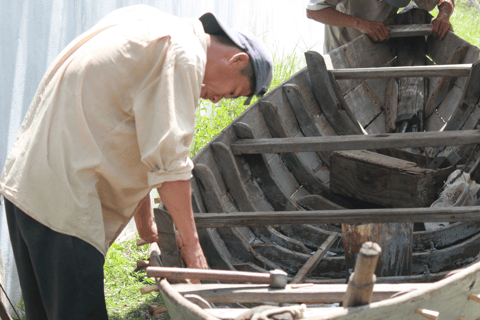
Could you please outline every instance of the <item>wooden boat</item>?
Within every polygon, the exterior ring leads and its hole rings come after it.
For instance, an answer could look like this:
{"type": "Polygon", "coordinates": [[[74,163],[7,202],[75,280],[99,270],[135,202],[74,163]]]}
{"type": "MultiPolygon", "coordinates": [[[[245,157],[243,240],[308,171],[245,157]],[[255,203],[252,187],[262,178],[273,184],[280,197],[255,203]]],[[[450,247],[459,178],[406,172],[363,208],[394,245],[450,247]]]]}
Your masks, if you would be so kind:
{"type": "MultiPolygon", "coordinates": [[[[306,52],[307,66],[254,104],[196,155],[192,182],[194,210],[201,243],[211,269],[266,272],[279,268],[301,282],[338,286],[346,282],[355,257],[355,241],[378,240],[383,250],[377,283],[421,283],[411,293],[358,308],[307,308],[303,318],[328,319],[413,319],[415,310],[425,308],[440,311],[440,319],[477,319],[480,315],[478,299],[480,263],[473,264],[480,250],[480,212],[478,207],[428,208],[438,195],[447,176],[457,168],[469,173],[474,181],[480,177],[478,146],[480,133],[477,129],[480,118],[480,50],[450,32],[443,41],[429,36],[429,25],[400,25],[407,23],[425,23],[426,12],[411,10],[398,18],[399,26],[391,26],[391,40],[375,44],[365,35],[323,56],[315,52],[306,52]],[[462,159],[457,164],[439,168],[434,164],[449,158],[453,153],[462,159]],[[429,231],[424,229],[425,222],[449,222],[443,227],[429,231]],[[405,134],[391,133],[404,125],[411,128],[405,134]],[[442,280],[449,272],[469,265],[454,275],[442,280]],[[316,262],[304,271],[316,250],[316,262]],[[424,116],[424,121],[412,121],[412,115],[424,116]]],[[[178,292],[191,293],[191,289],[173,288],[165,279],[160,286],[170,313],[186,319],[233,319],[241,312],[234,309],[206,312],[183,298],[178,292]]],[[[235,286],[224,285],[207,291],[234,292],[235,286]]],[[[241,303],[270,302],[266,297],[265,301],[245,299],[241,303]]],[[[217,299],[213,303],[241,302],[217,299]]],[[[320,303],[339,302],[326,299],[320,303]]],[[[293,297],[295,289],[286,293],[293,297]]]]}

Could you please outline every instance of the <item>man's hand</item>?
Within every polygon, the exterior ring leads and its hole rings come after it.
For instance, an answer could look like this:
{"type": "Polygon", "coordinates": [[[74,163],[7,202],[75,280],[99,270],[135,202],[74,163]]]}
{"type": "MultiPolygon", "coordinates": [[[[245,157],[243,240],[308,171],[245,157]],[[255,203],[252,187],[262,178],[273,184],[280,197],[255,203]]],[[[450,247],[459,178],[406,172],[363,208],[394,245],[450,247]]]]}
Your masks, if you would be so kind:
{"type": "Polygon", "coordinates": [[[453,28],[449,20],[450,17],[453,12],[454,5],[452,0],[444,0],[439,2],[439,12],[436,18],[432,22],[432,35],[435,37],[439,37],[442,41],[449,30],[453,31],[453,28]]]}
{"type": "Polygon", "coordinates": [[[182,240],[178,232],[177,233],[177,241],[182,259],[184,261],[188,268],[209,269],[207,262],[202,249],[199,242],[194,243],[189,245],[185,245],[182,240]]]}
{"type": "Polygon", "coordinates": [[[156,223],[154,222],[154,218],[153,213],[151,208],[150,197],[148,194],[139,204],[137,211],[134,216],[135,221],[137,229],[140,238],[150,243],[154,242],[158,242],[158,232],[156,223]]]}
{"type": "Polygon", "coordinates": [[[386,28],[384,23],[371,21],[343,13],[338,11],[333,8],[326,8],[318,11],[307,9],[307,17],[314,20],[328,25],[340,27],[354,28],[367,35],[375,41],[389,40],[389,28],[386,28]]]}
{"type": "Polygon", "coordinates": [[[433,36],[438,37],[442,40],[443,40],[449,30],[453,31],[453,28],[448,18],[444,18],[439,15],[439,16],[432,21],[432,32],[433,36]]]}
{"type": "Polygon", "coordinates": [[[356,17],[354,25],[356,29],[363,33],[368,35],[372,40],[377,41],[383,41],[389,39],[389,31],[390,29],[385,27],[385,25],[381,22],[376,22],[363,19],[356,17]]]}

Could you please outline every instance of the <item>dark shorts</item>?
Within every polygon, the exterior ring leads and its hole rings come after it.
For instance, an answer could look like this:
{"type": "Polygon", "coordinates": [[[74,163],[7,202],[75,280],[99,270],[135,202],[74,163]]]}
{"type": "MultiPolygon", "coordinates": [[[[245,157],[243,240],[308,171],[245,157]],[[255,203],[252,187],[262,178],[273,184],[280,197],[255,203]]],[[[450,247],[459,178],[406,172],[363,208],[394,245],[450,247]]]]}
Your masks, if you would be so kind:
{"type": "Polygon", "coordinates": [[[103,320],[108,318],[105,302],[103,280],[103,271],[104,257],[97,249],[79,238],[59,233],[41,224],[26,214],[5,198],[5,207],[11,242],[19,276],[26,314],[28,320],[48,319],[52,320],[81,319],[103,320]]]}

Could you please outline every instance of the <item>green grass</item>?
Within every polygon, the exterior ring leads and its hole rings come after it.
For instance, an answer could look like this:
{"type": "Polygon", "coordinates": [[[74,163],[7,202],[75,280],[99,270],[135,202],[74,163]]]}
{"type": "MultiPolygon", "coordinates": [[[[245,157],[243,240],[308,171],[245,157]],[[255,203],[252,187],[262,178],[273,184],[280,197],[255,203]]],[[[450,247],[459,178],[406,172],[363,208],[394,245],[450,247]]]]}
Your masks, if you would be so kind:
{"type": "MultiPolygon", "coordinates": [[[[455,0],[455,8],[450,20],[453,27],[454,33],[468,42],[473,45],[480,47],[480,13],[475,6],[469,7],[466,0],[455,0]]],[[[438,9],[435,8],[431,13],[435,18],[438,13],[438,9]]]]}
{"type": "MultiPolygon", "coordinates": [[[[162,299],[158,292],[142,295],[139,290],[142,287],[155,283],[153,279],[147,278],[144,271],[134,272],[136,265],[136,261],[148,259],[149,255],[148,246],[137,247],[134,239],[118,243],[114,243],[109,250],[105,260],[104,271],[104,275],[105,297],[109,318],[113,320],[120,319],[130,319],[134,320],[145,319],[150,319],[147,309],[148,305],[163,305],[162,299]]],[[[165,315],[162,319],[168,319],[165,315]]]]}

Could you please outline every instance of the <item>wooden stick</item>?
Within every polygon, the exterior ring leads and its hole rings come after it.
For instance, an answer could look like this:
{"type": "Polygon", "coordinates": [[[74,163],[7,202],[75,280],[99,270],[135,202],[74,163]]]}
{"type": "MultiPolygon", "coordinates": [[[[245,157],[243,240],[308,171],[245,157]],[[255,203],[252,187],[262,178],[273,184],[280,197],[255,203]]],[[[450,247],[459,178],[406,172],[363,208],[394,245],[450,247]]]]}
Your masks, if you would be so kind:
{"type": "Polygon", "coordinates": [[[255,154],[276,153],[301,152],[352,150],[385,149],[398,148],[421,147],[456,146],[469,144],[480,143],[480,130],[459,130],[457,131],[427,132],[415,132],[367,135],[332,136],[312,137],[276,138],[264,139],[240,139],[230,145],[232,151],[235,155],[246,154],[255,154]]]}
{"type": "Polygon", "coordinates": [[[365,242],[360,250],[354,272],[350,276],[348,286],[343,301],[343,307],[351,307],[365,305],[370,303],[373,292],[373,287],[377,277],[374,274],[377,262],[381,252],[381,249],[379,245],[373,242],[365,242]]]}
{"type": "Polygon", "coordinates": [[[415,309],[415,314],[417,314],[429,320],[437,320],[439,316],[439,312],[426,309],[417,309],[416,311],[415,309]]]}
{"type": "Polygon", "coordinates": [[[305,280],[315,268],[336,240],[339,234],[335,232],[330,235],[327,239],[319,248],[316,252],[302,267],[295,276],[291,282],[292,283],[303,283],[305,280]]]}
{"type": "Polygon", "coordinates": [[[480,295],[476,294],[478,295],[474,294],[470,294],[468,298],[468,300],[478,302],[476,303],[480,303],[480,295]]]}
{"type": "Polygon", "coordinates": [[[453,64],[451,65],[442,65],[420,66],[398,67],[359,68],[339,69],[332,69],[328,71],[334,75],[337,80],[358,79],[391,78],[423,77],[467,77],[473,64],[453,64]]]}
{"type": "Polygon", "coordinates": [[[228,281],[237,282],[266,283],[270,283],[270,274],[268,273],[245,272],[237,271],[217,270],[203,269],[181,268],[157,267],[148,267],[146,272],[148,277],[156,277],[177,280],[191,279],[208,280],[228,281]]]}
{"type": "Polygon", "coordinates": [[[150,267],[150,261],[148,260],[137,260],[136,264],[136,268],[135,271],[143,270],[147,268],[149,265],[150,267]]]}
{"type": "Polygon", "coordinates": [[[309,211],[284,211],[262,212],[240,212],[205,214],[195,214],[194,218],[198,228],[213,228],[230,227],[272,225],[273,221],[275,225],[296,224],[321,224],[342,223],[346,221],[352,224],[357,223],[363,223],[380,222],[384,223],[399,222],[457,222],[480,221],[480,206],[472,206],[470,207],[416,208],[367,209],[333,210],[309,211]]]}
{"type": "Polygon", "coordinates": [[[156,316],[162,313],[168,312],[167,311],[167,307],[165,306],[148,306],[148,310],[151,316],[156,316]]]}
{"type": "Polygon", "coordinates": [[[147,286],[140,288],[140,292],[143,294],[147,294],[152,292],[159,291],[159,289],[157,285],[151,285],[147,286]]]}

